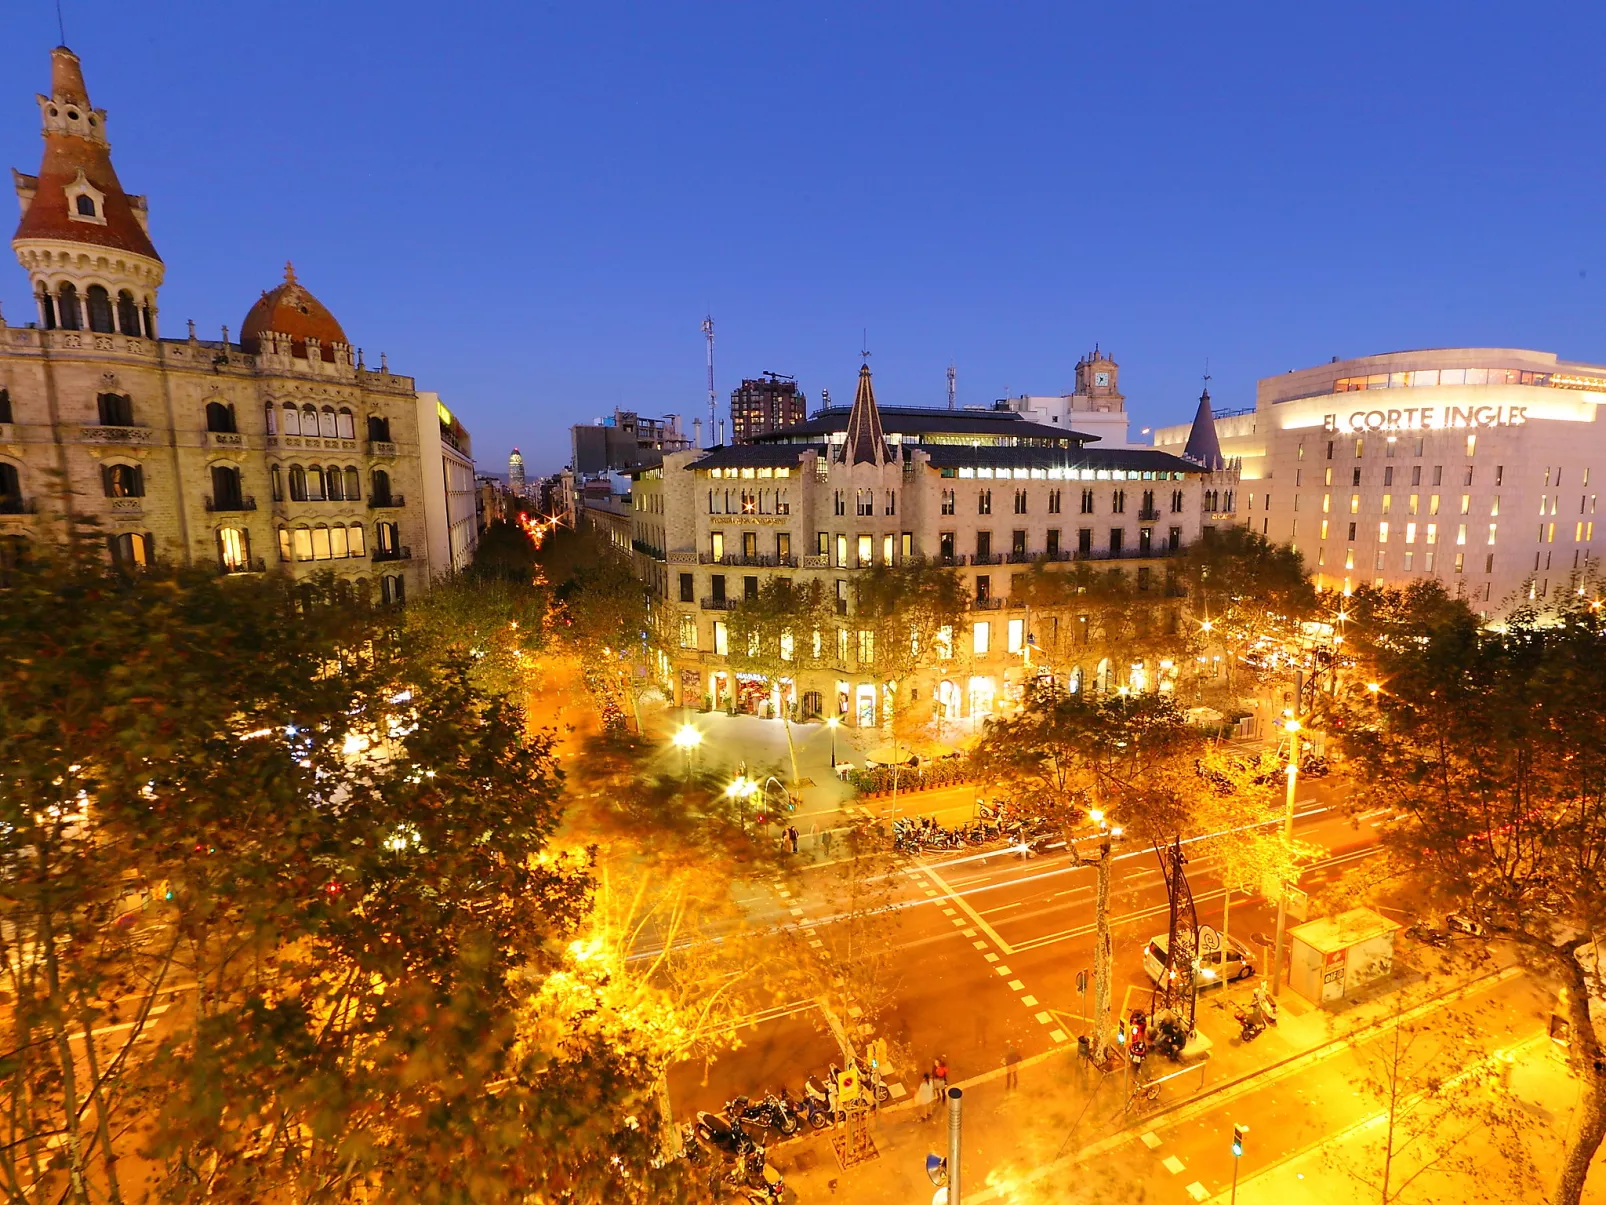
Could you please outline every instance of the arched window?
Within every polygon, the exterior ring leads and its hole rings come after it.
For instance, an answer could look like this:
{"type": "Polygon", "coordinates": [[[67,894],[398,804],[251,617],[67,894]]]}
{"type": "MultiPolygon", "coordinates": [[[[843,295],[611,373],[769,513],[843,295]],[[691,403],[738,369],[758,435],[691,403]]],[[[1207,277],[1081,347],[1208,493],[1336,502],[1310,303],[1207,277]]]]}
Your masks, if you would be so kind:
{"type": "Polygon", "coordinates": [[[0,513],[21,513],[23,501],[20,483],[20,476],[16,467],[8,463],[0,462],[0,513]]]}
{"type": "Polygon", "coordinates": [[[341,469],[337,466],[330,465],[325,470],[325,479],[327,496],[330,501],[344,501],[343,476],[341,469]]]}
{"type": "Polygon", "coordinates": [[[103,467],[103,480],[105,496],[115,498],[135,498],[144,496],[143,475],[141,466],[126,464],[108,464],[103,467]]]}
{"type": "Polygon", "coordinates": [[[90,330],[99,333],[114,333],[111,301],[107,289],[97,284],[89,287],[86,294],[90,330]]]}
{"type": "Polygon", "coordinates": [[[329,531],[328,526],[320,525],[312,529],[313,560],[327,560],[331,557],[329,531]]]}
{"type": "Polygon", "coordinates": [[[284,501],[282,472],[279,464],[272,464],[270,468],[271,497],[274,502],[284,501]]]}
{"type": "Polygon", "coordinates": [[[336,413],[338,437],[342,439],[354,439],[354,416],[348,408],[342,408],[336,413]]]}
{"type": "Polygon", "coordinates": [[[221,570],[226,573],[248,572],[250,570],[249,535],[248,531],[235,528],[222,528],[217,533],[218,554],[221,570]]]}
{"type": "Polygon", "coordinates": [[[76,210],[79,215],[92,218],[96,216],[96,205],[92,196],[80,193],[76,199],[76,210]]]}
{"type": "Polygon", "coordinates": [[[370,415],[367,420],[369,441],[390,442],[390,432],[388,418],[370,415]]]}
{"type": "Polygon", "coordinates": [[[391,493],[388,472],[382,469],[374,469],[372,475],[372,484],[370,494],[371,499],[375,505],[386,506],[390,504],[391,493]]]}
{"type": "Polygon", "coordinates": [[[69,282],[61,285],[58,296],[59,322],[62,329],[73,330],[80,330],[82,323],[76,287],[69,282]]]}
{"type": "Polygon", "coordinates": [[[329,535],[331,550],[331,557],[337,559],[348,557],[348,536],[347,527],[337,525],[330,528],[329,535]]]}
{"type": "Polygon", "coordinates": [[[304,526],[296,528],[294,534],[296,560],[301,561],[309,561],[313,559],[312,533],[310,528],[304,526]]]}
{"type": "Polygon", "coordinates": [[[283,433],[288,436],[301,435],[301,422],[300,411],[292,404],[286,403],[283,408],[283,433]]]}
{"type": "Polygon", "coordinates": [[[380,557],[391,557],[395,555],[398,549],[396,524],[388,522],[378,522],[376,526],[376,545],[375,556],[380,557]]]}
{"type": "Polygon", "coordinates": [[[230,465],[213,465],[210,470],[213,493],[210,508],[215,511],[237,511],[245,509],[239,468],[230,465]]]}
{"type": "Polygon", "coordinates": [[[235,433],[236,429],[234,409],[232,405],[216,401],[212,401],[206,404],[206,419],[208,432],[219,433],[235,433]]]}
{"type": "Polygon", "coordinates": [[[335,413],[332,407],[324,406],[320,414],[320,435],[325,438],[337,438],[337,426],[335,413]]]}
{"type": "Polygon", "coordinates": [[[148,533],[121,533],[108,536],[108,546],[113,564],[119,567],[127,569],[147,566],[153,562],[153,537],[148,533]]]}
{"type": "Polygon", "coordinates": [[[141,334],[140,317],[138,306],[130,292],[124,290],[119,292],[117,306],[118,325],[123,334],[137,337],[141,334]]]}
{"type": "Polygon", "coordinates": [[[265,429],[267,434],[271,436],[277,434],[278,414],[277,408],[270,403],[265,405],[264,410],[265,429]]]}
{"type": "Polygon", "coordinates": [[[365,556],[365,528],[360,524],[351,524],[348,529],[348,546],[350,555],[356,557],[365,556]]]}
{"type": "Polygon", "coordinates": [[[405,600],[404,578],[400,575],[386,575],[381,578],[381,595],[383,603],[391,605],[402,605],[405,600]]]}
{"type": "Polygon", "coordinates": [[[302,435],[309,437],[318,437],[318,418],[316,408],[309,404],[302,407],[302,435]]]}
{"type": "Polygon", "coordinates": [[[290,562],[294,560],[294,555],[291,532],[288,528],[280,527],[278,531],[279,550],[281,561],[290,562]]]}
{"type": "Polygon", "coordinates": [[[292,465],[289,470],[289,496],[292,501],[302,502],[307,501],[307,486],[305,470],[299,465],[292,465]]]}
{"type": "Polygon", "coordinates": [[[307,501],[322,501],[326,498],[322,469],[317,465],[307,467],[307,501]]]}
{"type": "Polygon", "coordinates": [[[57,313],[55,301],[47,289],[41,288],[38,298],[41,316],[41,322],[45,330],[52,330],[57,328],[57,313]]]}
{"type": "Polygon", "coordinates": [[[127,395],[122,395],[111,393],[102,393],[97,396],[97,410],[100,424],[104,426],[129,427],[134,425],[131,398],[127,395]]]}
{"type": "Polygon", "coordinates": [[[156,335],[154,308],[152,303],[148,297],[143,307],[143,325],[146,337],[155,339],[156,335]]]}
{"type": "Polygon", "coordinates": [[[360,479],[360,473],[356,466],[347,466],[344,472],[345,486],[345,498],[349,501],[357,501],[361,498],[360,479]]]}

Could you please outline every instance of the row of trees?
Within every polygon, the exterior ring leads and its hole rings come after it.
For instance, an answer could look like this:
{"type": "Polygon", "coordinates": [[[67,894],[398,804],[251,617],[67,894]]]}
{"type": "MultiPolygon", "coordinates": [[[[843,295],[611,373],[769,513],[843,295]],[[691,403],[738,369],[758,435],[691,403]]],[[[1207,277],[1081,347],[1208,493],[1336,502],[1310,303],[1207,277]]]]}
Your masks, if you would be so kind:
{"type": "Polygon", "coordinates": [[[371,608],[323,584],[151,572],[109,576],[86,539],[59,553],[44,552],[10,576],[0,634],[0,861],[0,989],[7,1035],[0,1064],[0,1187],[11,1200],[225,1199],[335,1201],[375,1195],[421,1200],[671,1200],[697,1195],[675,1164],[661,1165],[656,1106],[666,1027],[674,1028],[678,1004],[654,981],[633,979],[632,997],[613,999],[585,959],[600,896],[594,855],[556,840],[562,779],[548,734],[532,730],[516,700],[522,665],[546,639],[529,588],[479,580],[465,596],[402,613],[371,608]]]}

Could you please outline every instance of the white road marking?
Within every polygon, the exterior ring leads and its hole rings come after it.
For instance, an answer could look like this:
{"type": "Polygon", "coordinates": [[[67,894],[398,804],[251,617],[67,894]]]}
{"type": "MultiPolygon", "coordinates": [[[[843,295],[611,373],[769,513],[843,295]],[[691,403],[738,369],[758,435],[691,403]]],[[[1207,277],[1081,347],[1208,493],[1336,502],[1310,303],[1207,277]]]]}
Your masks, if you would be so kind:
{"type": "Polygon", "coordinates": [[[1012,990],[1017,991],[1021,991],[1025,988],[1023,982],[1017,979],[1018,980],[1012,980],[1006,985],[1012,990]]]}
{"type": "Polygon", "coordinates": [[[995,972],[1001,976],[1008,976],[1012,973],[1010,968],[1006,966],[995,966],[994,968],[995,972]]]}
{"type": "Polygon", "coordinates": [[[1196,1181],[1186,1186],[1186,1190],[1195,1201],[1204,1201],[1209,1195],[1208,1191],[1200,1182],[1196,1181]]]}
{"type": "Polygon", "coordinates": [[[1058,1029],[1054,1029],[1049,1033],[1050,1038],[1057,1043],[1062,1043],[1068,1040],[1066,1033],[1062,1030],[1058,1029]]]}
{"type": "Polygon", "coordinates": [[[1170,1172],[1174,1175],[1179,1174],[1185,1170],[1185,1166],[1183,1162],[1173,1154],[1162,1161],[1162,1165],[1170,1172]]]}
{"type": "Polygon", "coordinates": [[[927,867],[924,872],[942,888],[947,892],[952,902],[969,916],[976,926],[991,939],[1001,952],[1007,955],[1014,952],[1013,947],[1003,939],[963,897],[954,893],[952,889],[935,869],[927,867]]]}
{"type": "Polygon", "coordinates": [[[974,938],[976,935],[976,930],[968,927],[962,930],[962,936],[974,938]]]}
{"type": "Polygon", "coordinates": [[[984,957],[989,963],[996,962],[999,956],[993,952],[989,952],[984,955],[984,957]]]}
{"type": "Polygon", "coordinates": [[[987,942],[983,940],[977,940],[972,942],[973,948],[980,950],[984,950],[987,949],[987,942]]]}
{"type": "Polygon", "coordinates": [[[1021,1001],[1026,1007],[1035,1007],[1038,1003],[1037,999],[1031,995],[1023,995],[1021,1001]]]}
{"type": "Polygon", "coordinates": [[[1035,1014],[1034,1018],[1038,1023],[1047,1025],[1052,1023],[1052,1014],[1046,1011],[1042,1011],[1035,1014]]]}
{"type": "Polygon", "coordinates": [[[1161,1140],[1154,1132],[1150,1131],[1140,1135],[1140,1139],[1146,1147],[1152,1150],[1161,1145],[1161,1140]]]}

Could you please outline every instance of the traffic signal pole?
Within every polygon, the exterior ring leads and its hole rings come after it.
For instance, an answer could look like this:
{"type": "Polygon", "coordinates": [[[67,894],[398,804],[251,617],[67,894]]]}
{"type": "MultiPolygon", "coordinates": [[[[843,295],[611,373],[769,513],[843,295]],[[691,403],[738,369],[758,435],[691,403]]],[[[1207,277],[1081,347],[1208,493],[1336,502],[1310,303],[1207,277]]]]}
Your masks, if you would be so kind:
{"type": "MultiPolygon", "coordinates": [[[[1297,674],[1293,709],[1284,726],[1290,738],[1290,754],[1286,772],[1287,776],[1283,838],[1285,849],[1292,849],[1300,747],[1302,740],[1299,713],[1303,687],[1303,673],[1297,674]]],[[[1284,955],[1283,951],[1289,884],[1285,879],[1280,889],[1276,925],[1271,994],[1274,999],[1278,996],[1282,979],[1284,955]]]]}

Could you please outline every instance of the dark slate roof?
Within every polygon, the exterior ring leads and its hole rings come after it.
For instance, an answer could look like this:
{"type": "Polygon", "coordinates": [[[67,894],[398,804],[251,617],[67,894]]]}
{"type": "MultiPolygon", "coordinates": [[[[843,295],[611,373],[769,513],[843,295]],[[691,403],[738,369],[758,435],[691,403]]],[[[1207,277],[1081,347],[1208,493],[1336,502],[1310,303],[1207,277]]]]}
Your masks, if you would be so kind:
{"type": "Polygon", "coordinates": [[[874,395],[871,373],[867,363],[861,366],[856,394],[845,430],[845,439],[838,458],[851,465],[862,463],[881,465],[892,459],[884,436],[883,427],[874,395]]]}
{"type": "Polygon", "coordinates": [[[921,448],[929,457],[931,465],[937,468],[983,467],[1012,468],[1122,469],[1138,471],[1199,473],[1204,471],[1201,465],[1153,448],[1090,448],[1062,449],[1039,447],[976,447],[960,445],[928,445],[921,448]]]}
{"type": "MultiPolygon", "coordinates": [[[[1056,426],[1031,422],[1018,412],[1007,410],[950,410],[938,408],[885,406],[877,407],[883,431],[907,436],[944,435],[1048,439],[1077,443],[1095,442],[1099,437],[1056,426]]],[[[827,435],[847,430],[852,408],[834,406],[819,410],[805,422],[757,437],[762,442],[824,442],[827,435]]]]}
{"type": "Polygon", "coordinates": [[[1225,464],[1211,409],[1209,393],[1207,388],[1202,394],[1184,451],[1183,455],[1212,471],[1222,468],[1225,464]]]}
{"type": "Polygon", "coordinates": [[[718,446],[709,450],[700,458],[687,464],[688,469],[795,466],[807,452],[822,450],[818,447],[796,444],[786,445],[764,444],[738,444],[718,446]]]}

